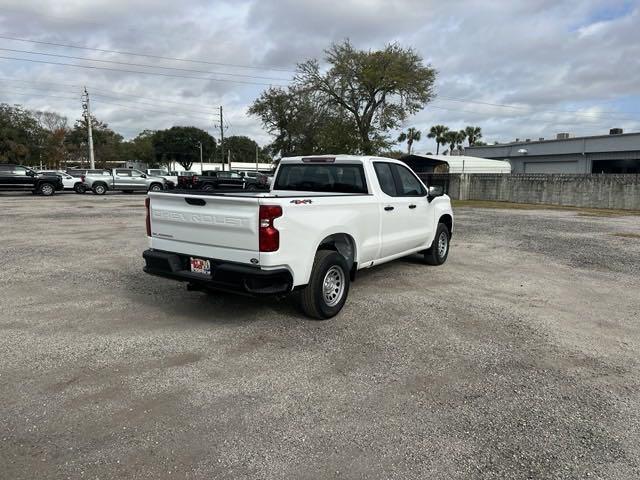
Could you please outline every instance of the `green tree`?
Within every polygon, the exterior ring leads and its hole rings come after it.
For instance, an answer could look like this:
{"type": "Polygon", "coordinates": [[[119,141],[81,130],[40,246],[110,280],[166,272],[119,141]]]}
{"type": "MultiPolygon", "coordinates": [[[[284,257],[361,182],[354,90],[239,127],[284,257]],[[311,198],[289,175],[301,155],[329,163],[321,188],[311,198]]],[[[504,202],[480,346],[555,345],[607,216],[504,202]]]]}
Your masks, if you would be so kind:
{"type": "Polygon", "coordinates": [[[152,138],[152,143],[155,157],[157,162],[167,165],[168,169],[171,170],[171,165],[174,161],[181,165],[185,170],[189,170],[195,162],[199,162],[200,158],[200,142],[202,142],[203,156],[203,160],[208,161],[212,160],[215,152],[216,144],[212,136],[205,131],[196,127],[175,126],[165,130],[156,131],[152,138]]]}
{"type": "Polygon", "coordinates": [[[357,149],[358,136],[352,123],[340,108],[336,108],[323,102],[321,98],[312,92],[293,87],[285,88],[270,88],[264,91],[248,110],[249,114],[259,117],[264,127],[275,138],[268,150],[275,156],[283,156],[305,155],[326,152],[356,153],[357,149]]]}
{"type": "Polygon", "coordinates": [[[257,142],[245,136],[231,136],[225,139],[225,150],[231,152],[232,160],[240,162],[256,162],[256,152],[258,152],[258,156],[260,159],[260,150],[257,142]]]}
{"type": "Polygon", "coordinates": [[[436,71],[428,65],[424,65],[421,57],[412,48],[403,48],[396,44],[387,45],[384,49],[373,51],[356,50],[348,40],[330,46],[325,52],[329,68],[325,73],[321,72],[319,62],[313,58],[298,65],[298,73],[294,82],[299,89],[311,92],[319,97],[321,103],[342,110],[348,117],[355,128],[359,139],[358,150],[365,154],[372,154],[389,144],[387,133],[390,129],[396,128],[410,115],[424,107],[432,98],[436,71]]]}
{"type": "Polygon", "coordinates": [[[409,127],[407,131],[400,134],[398,138],[398,142],[402,142],[407,141],[407,152],[410,156],[412,148],[414,142],[420,141],[421,137],[421,131],[413,127],[409,127]]]}
{"type": "Polygon", "coordinates": [[[153,130],[146,129],[141,132],[133,139],[124,143],[123,148],[124,155],[127,160],[134,160],[145,163],[151,167],[157,167],[158,165],[153,146],[153,138],[156,132],[153,130]]]}
{"type": "Polygon", "coordinates": [[[466,138],[466,134],[464,130],[458,131],[449,131],[445,133],[444,138],[444,143],[449,145],[449,155],[457,148],[458,150],[462,150],[462,146],[466,138]]]}
{"type": "Polygon", "coordinates": [[[468,142],[468,146],[472,146],[476,145],[481,138],[482,138],[481,127],[473,126],[468,126],[464,129],[468,142]]]}
{"type": "Polygon", "coordinates": [[[431,127],[429,132],[427,136],[430,138],[435,139],[437,147],[436,154],[437,156],[439,153],[439,149],[440,145],[445,145],[447,142],[447,138],[446,136],[449,131],[449,128],[443,125],[436,125],[431,127]]]}
{"type": "Polygon", "coordinates": [[[20,105],[11,106],[4,103],[0,105],[0,161],[6,161],[34,165],[39,163],[40,157],[44,143],[45,135],[42,128],[32,112],[24,109],[20,105]]]}

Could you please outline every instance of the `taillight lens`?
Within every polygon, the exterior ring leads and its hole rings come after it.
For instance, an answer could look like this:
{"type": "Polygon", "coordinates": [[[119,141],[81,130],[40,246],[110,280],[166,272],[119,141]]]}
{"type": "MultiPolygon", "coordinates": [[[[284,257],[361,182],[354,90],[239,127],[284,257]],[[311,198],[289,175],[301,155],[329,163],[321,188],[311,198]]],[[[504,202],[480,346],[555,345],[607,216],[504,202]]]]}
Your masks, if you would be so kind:
{"type": "Polygon", "coordinates": [[[148,237],[151,237],[150,213],[150,199],[148,196],[145,200],[146,218],[146,232],[148,237]]]}
{"type": "Polygon", "coordinates": [[[196,177],[195,175],[191,177],[192,181],[192,183],[195,183],[193,184],[197,183],[198,179],[199,179],[197,175],[196,177]]]}
{"type": "Polygon", "coordinates": [[[282,207],[278,205],[261,205],[259,211],[259,250],[262,252],[273,252],[279,250],[279,231],[273,226],[274,219],[282,216],[282,207]]]}

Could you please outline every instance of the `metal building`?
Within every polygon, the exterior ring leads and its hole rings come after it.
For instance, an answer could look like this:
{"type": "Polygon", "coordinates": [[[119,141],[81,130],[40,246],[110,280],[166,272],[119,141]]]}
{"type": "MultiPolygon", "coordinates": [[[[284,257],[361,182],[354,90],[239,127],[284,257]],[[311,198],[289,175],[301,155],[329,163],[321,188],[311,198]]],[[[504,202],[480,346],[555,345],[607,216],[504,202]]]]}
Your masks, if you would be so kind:
{"type": "Polygon", "coordinates": [[[482,158],[475,156],[462,156],[454,155],[450,156],[415,153],[408,155],[404,155],[399,158],[417,173],[505,173],[511,173],[511,165],[506,161],[482,158]]]}
{"type": "Polygon", "coordinates": [[[640,173],[640,133],[623,134],[621,129],[612,129],[608,135],[581,137],[573,137],[569,134],[558,134],[557,138],[552,140],[520,141],[504,144],[470,147],[465,150],[465,154],[470,156],[509,161],[512,168],[512,173],[552,173],[575,174],[606,173],[640,173]]]}

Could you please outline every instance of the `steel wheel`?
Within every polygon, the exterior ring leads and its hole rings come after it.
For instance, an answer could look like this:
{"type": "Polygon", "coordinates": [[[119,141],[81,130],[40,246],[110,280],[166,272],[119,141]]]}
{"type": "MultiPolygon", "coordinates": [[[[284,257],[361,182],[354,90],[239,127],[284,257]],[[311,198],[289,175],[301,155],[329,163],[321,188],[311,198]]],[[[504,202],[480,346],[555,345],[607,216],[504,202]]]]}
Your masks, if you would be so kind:
{"type": "Polygon", "coordinates": [[[152,184],[149,190],[153,192],[158,192],[162,190],[162,186],[158,184],[152,184]]]}
{"type": "Polygon", "coordinates": [[[438,241],[438,253],[440,257],[441,258],[445,258],[448,248],[448,236],[446,232],[442,231],[439,236],[438,241]]]}
{"type": "Polygon", "coordinates": [[[323,297],[327,306],[332,307],[339,303],[344,293],[345,287],[345,275],[343,269],[337,265],[333,265],[327,272],[323,281],[323,297]]]}

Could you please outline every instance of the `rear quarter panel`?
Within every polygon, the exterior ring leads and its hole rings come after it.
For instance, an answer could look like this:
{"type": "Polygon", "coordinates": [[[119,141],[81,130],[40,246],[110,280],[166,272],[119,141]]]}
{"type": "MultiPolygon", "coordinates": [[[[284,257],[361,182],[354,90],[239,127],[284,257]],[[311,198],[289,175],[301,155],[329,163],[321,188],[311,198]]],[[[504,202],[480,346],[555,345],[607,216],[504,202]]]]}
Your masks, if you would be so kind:
{"type": "Polygon", "coordinates": [[[333,234],[344,233],[352,237],[355,247],[355,260],[360,263],[377,258],[379,251],[379,210],[376,197],[369,195],[315,197],[302,195],[294,198],[262,198],[260,203],[265,205],[276,204],[281,205],[284,214],[273,222],[280,233],[280,248],[277,252],[260,253],[260,265],[264,268],[287,266],[293,275],[294,286],[308,284],[317,248],[325,238],[333,234]]]}

